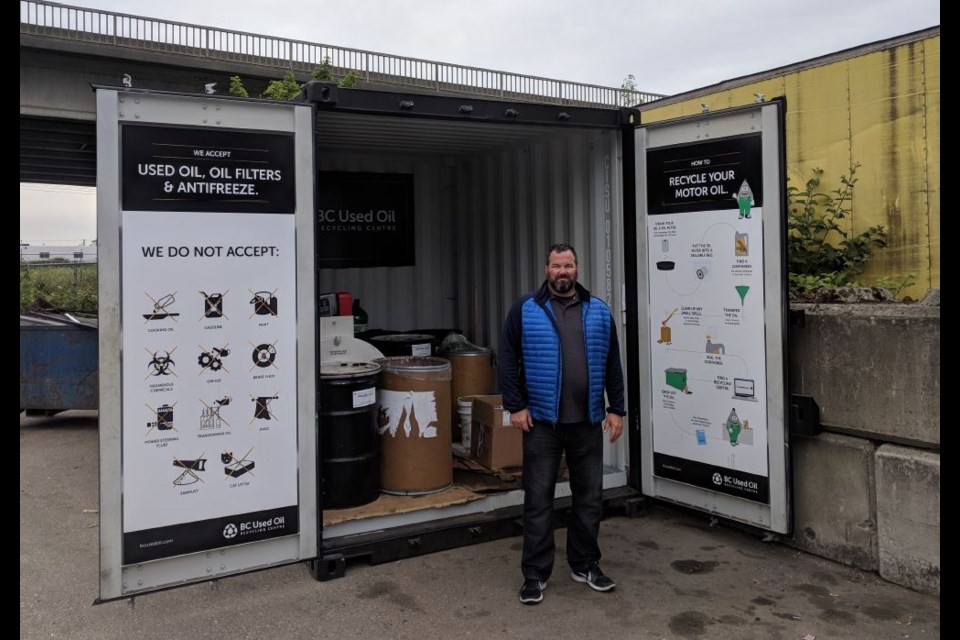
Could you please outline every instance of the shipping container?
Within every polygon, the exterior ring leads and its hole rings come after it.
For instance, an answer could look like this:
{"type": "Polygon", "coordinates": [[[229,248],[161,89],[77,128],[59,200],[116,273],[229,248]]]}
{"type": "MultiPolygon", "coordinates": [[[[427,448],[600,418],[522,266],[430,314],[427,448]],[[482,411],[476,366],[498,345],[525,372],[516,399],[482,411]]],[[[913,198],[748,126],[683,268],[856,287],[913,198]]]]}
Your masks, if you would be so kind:
{"type": "MultiPolygon", "coordinates": [[[[304,87],[305,101],[287,103],[103,88],[98,101],[98,210],[102,257],[121,268],[102,270],[100,334],[102,599],[110,599],[212,577],[201,554],[219,549],[219,577],[308,559],[318,580],[344,575],[349,558],[381,562],[522,533],[521,439],[498,401],[492,367],[508,310],[519,297],[541,286],[549,246],[561,241],[577,248],[580,283],[610,307],[619,338],[627,414],[621,439],[603,444],[603,509],[639,513],[647,497],[662,499],[784,534],[790,527],[787,415],[782,104],[758,105],[643,127],[637,109],[587,108],[353,89],[313,81],[304,87]],[[452,338],[467,353],[458,370],[435,350],[452,338]],[[206,483],[207,463],[228,482],[206,483]],[[452,396],[475,383],[472,403],[452,396]]],[[[555,494],[555,521],[563,527],[573,500],[562,462],[555,494]]]]}

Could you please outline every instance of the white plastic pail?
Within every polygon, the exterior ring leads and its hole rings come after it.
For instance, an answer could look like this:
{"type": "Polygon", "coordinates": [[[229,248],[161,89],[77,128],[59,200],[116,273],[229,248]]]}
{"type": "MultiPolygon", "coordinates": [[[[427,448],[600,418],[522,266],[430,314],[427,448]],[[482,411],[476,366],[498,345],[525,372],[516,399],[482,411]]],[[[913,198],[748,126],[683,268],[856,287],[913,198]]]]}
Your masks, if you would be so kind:
{"type": "Polygon", "coordinates": [[[469,453],[471,446],[471,422],[472,416],[473,396],[462,396],[457,399],[458,422],[461,432],[461,446],[469,453]]]}

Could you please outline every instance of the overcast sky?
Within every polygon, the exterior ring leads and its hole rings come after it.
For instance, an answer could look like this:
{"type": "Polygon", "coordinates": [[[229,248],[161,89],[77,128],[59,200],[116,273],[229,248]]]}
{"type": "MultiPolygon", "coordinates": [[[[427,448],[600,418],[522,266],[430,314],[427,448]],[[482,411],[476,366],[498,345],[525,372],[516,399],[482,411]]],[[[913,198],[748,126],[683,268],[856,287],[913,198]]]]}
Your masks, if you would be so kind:
{"type": "MultiPolygon", "coordinates": [[[[233,0],[60,0],[66,4],[320,43],[559,79],[617,87],[632,73],[640,90],[663,94],[674,94],[940,24],[940,0],[633,0],[481,0],[473,3],[462,0],[279,0],[248,4],[233,0]]],[[[48,187],[21,188],[21,241],[32,242],[92,239],[95,234],[92,198],[70,205],[84,208],[56,221],[39,215],[25,216],[25,204],[32,214],[43,199],[54,199],[59,211],[62,193],[52,193],[48,187]]]]}

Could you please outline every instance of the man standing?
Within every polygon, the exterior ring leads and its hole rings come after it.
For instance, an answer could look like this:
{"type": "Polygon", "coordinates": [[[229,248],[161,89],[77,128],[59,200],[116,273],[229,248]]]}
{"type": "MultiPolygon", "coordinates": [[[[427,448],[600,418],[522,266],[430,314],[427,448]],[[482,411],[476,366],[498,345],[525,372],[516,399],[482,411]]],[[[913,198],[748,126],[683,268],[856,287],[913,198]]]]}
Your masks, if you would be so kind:
{"type": "Polygon", "coordinates": [[[521,297],[508,312],[501,338],[499,360],[499,382],[505,408],[511,412],[511,423],[523,430],[523,471],[524,505],[521,603],[539,604],[553,568],[555,551],[553,509],[556,480],[562,453],[566,453],[573,503],[567,538],[567,557],[572,579],[604,593],[613,589],[616,583],[600,570],[599,527],[602,514],[602,470],[603,432],[608,431],[611,443],[621,436],[624,411],[624,388],[616,327],[609,307],[577,283],[578,269],[576,251],[570,244],[562,243],[550,246],[545,267],[546,280],[537,291],[521,297]],[[604,391],[609,399],[609,407],[604,404],[604,391]]]}

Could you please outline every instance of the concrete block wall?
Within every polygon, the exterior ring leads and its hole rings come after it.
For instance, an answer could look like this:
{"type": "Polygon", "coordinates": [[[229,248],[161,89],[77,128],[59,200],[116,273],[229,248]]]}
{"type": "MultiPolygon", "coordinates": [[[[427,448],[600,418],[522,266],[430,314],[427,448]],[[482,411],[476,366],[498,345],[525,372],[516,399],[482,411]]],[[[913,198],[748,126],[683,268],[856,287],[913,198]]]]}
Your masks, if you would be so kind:
{"type": "Polygon", "coordinates": [[[885,579],[917,590],[940,595],[940,455],[935,453],[894,445],[882,445],[876,452],[876,471],[877,493],[884,498],[877,503],[877,519],[879,543],[879,573],[885,579]]]}
{"type": "Polygon", "coordinates": [[[817,437],[798,437],[792,440],[794,489],[794,546],[811,553],[871,571],[878,571],[875,468],[876,445],[868,440],[835,434],[823,434],[817,437]]]}
{"type": "Polygon", "coordinates": [[[892,442],[940,450],[940,308],[910,304],[794,304],[791,309],[805,311],[805,327],[791,329],[789,374],[792,393],[813,396],[820,406],[821,423],[833,430],[885,442],[892,442]]]}
{"type": "Polygon", "coordinates": [[[892,304],[821,305],[803,304],[791,306],[805,311],[805,327],[791,329],[789,358],[791,393],[813,396],[819,405],[824,433],[816,437],[792,437],[794,535],[788,544],[818,555],[878,573],[889,581],[923,592],[939,594],[940,564],[939,541],[940,487],[940,306],[892,304]]]}

